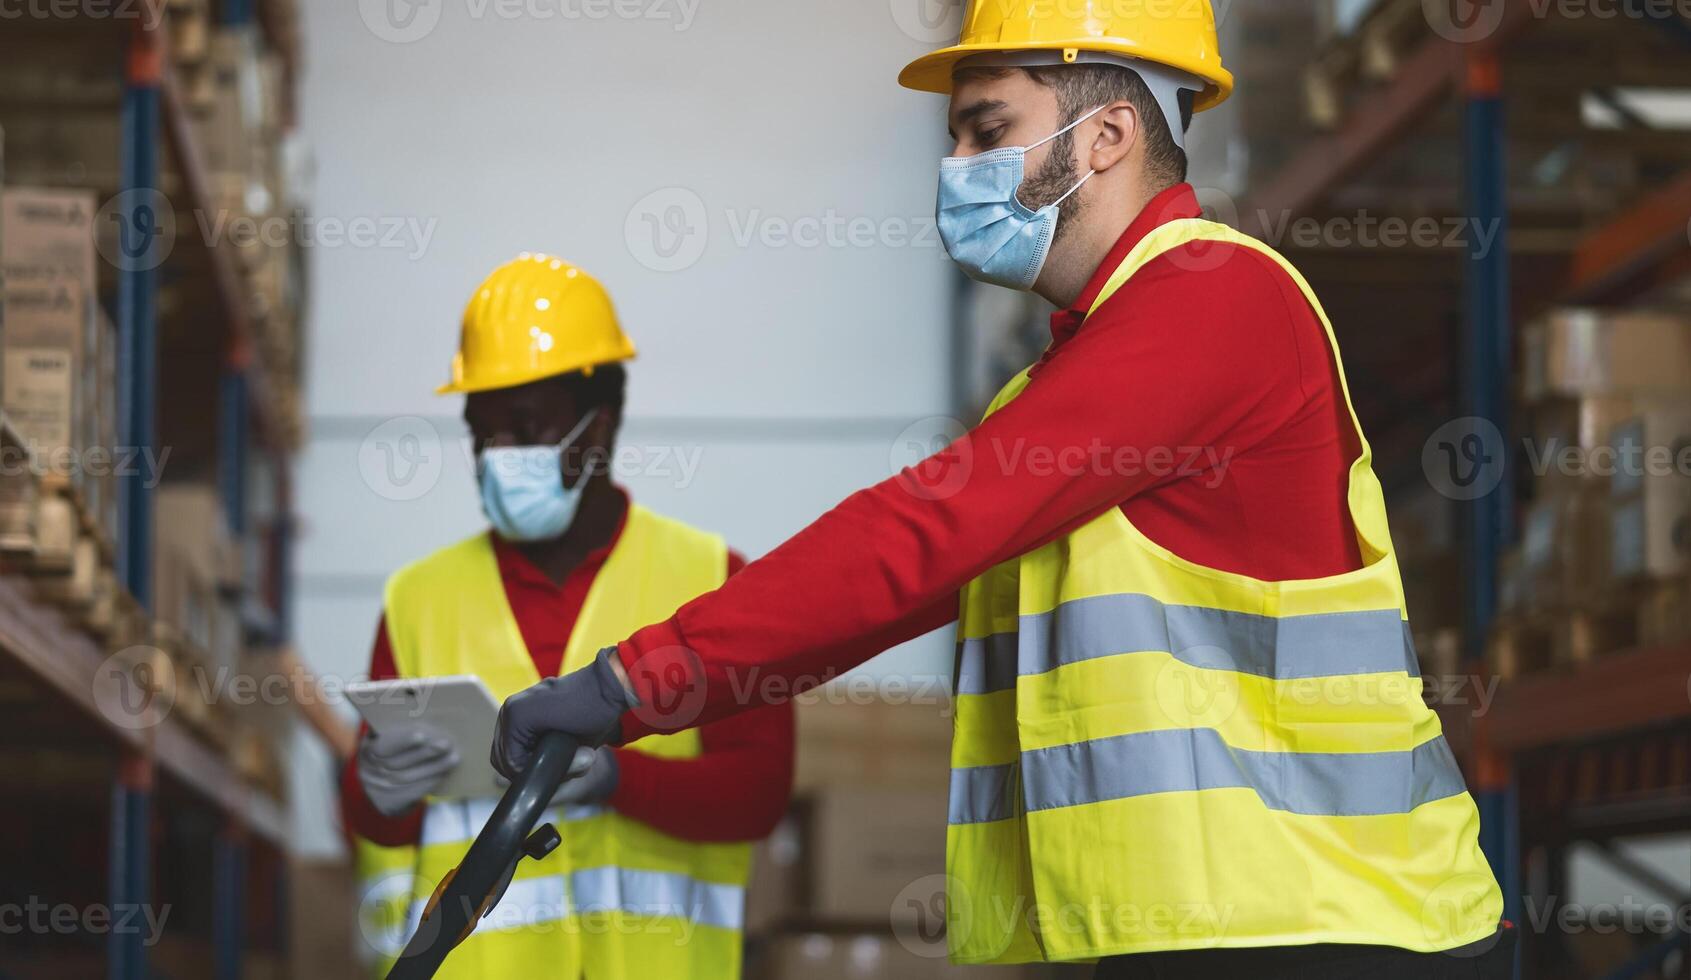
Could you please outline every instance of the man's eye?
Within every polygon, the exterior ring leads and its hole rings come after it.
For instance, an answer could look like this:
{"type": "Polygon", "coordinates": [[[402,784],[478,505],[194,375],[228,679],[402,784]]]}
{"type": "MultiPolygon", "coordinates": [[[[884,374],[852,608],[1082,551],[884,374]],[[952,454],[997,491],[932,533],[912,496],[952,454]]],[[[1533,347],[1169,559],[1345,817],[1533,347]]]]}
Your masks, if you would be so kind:
{"type": "Polygon", "coordinates": [[[982,145],[989,146],[996,144],[1003,136],[1007,128],[1004,126],[998,126],[990,129],[981,131],[978,135],[977,138],[982,145]]]}

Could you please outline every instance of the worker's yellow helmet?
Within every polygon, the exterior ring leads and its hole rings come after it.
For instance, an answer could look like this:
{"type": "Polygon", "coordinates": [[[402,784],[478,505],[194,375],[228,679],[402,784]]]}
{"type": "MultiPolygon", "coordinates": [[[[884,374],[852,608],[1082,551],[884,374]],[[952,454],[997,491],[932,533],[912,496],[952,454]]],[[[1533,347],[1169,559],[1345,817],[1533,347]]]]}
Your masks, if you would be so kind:
{"type": "Polygon", "coordinates": [[[1003,53],[1042,53],[1045,57],[1022,60],[1019,64],[1054,64],[1102,61],[1129,64],[1135,60],[1164,66],[1198,77],[1206,87],[1194,100],[1195,112],[1218,106],[1233,92],[1233,76],[1222,64],[1212,0],[968,0],[958,44],[923,55],[905,67],[898,78],[901,86],[949,95],[954,71],[964,59],[1003,53]]]}
{"type": "Polygon", "coordinates": [[[596,366],[633,359],[637,351],[620,327],[609,294],[595,278],[570,263],[546,254],[525,253],[498,268],[478,287],[463,313],[460,347],[452,362],[450,382],[436,390],[438,394],[477,392],[511,387],[566,373],[591,370],[596,366]]]}

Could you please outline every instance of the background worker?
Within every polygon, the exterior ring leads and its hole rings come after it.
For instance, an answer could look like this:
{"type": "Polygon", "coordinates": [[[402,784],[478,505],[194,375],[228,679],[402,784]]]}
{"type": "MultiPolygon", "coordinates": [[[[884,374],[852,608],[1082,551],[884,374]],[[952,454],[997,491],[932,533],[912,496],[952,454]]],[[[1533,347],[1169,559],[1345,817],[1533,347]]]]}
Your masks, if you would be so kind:
{"type": "Polygon", "coordinates": [[[1005,388],[978,427],[922,465],[854,495],[724,585],[602,653],[593,667],[517,694],[503,705],[495,765],[518,772],[539,735],[559,729],[597,745],[729,716],[744,674],[823,677],[958,616],[960,636],[948,838],[948,946],[963,963],[1099,960],[1099,977],[1443,978],[1510,975],[1499,888],[1477,845],[1478,815],[1434,716],[1422,701],[1382,493],[1350,402],[1327,318],[1303,278],[1267,246],[1201,218],[1181,147],[1190,115],[1229,95],[1209,4],[1002,4],[980,0],[966,10],[961,43],[914,61],[900,76],[905,86],[949,94],[954,156],[940,163],[938,223],[950,255],[975,279],[1036,292],[1059,307],[1046,354],[1005,388]]]}
{"type": "MultiPolygon", "coordinates": [[[[421,559],[391,577],[371,663],[371,678],[476,674],[499,698],[588,662],[602,646],[673,613],[683,602],[719,585],[745,563],[717,537],[647,511],[613,483],[608,469],[624,403],[625,361],[635,356],[602,286],[584,271],[552,257],[526,254],[489,275],[465,309],[461,348],[442,394],[467,393],[464,416],[474,438],[483,508],[493,528],[421,559]]],[[[564,845],[542,862],[525,861],[496,911],[447,962],[441,977],[714,978],[738,975],[749,842],[767,835],[785,810],[792,777],[792,706],[766,706],[701,728],[582,754],[586,771],[559,790],[564,845]]],[[[429,794],[461,760],[459,749],[418,732],[364,736],[342,779],[346,818],[378,866],[412,850],[411,924],[442,875],[457,864],[497,801],[428,801],[429,794]]]]}

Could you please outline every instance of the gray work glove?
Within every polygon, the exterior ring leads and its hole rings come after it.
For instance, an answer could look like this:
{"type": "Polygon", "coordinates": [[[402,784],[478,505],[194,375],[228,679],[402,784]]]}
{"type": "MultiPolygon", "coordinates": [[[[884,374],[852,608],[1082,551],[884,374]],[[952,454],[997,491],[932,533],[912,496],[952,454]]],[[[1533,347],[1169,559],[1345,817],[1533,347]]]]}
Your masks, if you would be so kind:
{"type": "Polygon", "coordinates": [[[379,736],[372,729],[361,742],[358,753],[358,776],[365,794],[375,808],[385,816],[394,817],[409,811],[425,799],[460,763],[460,755],[451,742],[417,727],[391,731],[379,736]]]}
{"type": "Polygon", "coordinates": [[[583,763],[583,755],[587,756],[586,765],[581,773],[565,781],[556,792],[551,801],[553,805],[584,805],[600,803],[609,798],[617,790],[620,774],[615,752],[608,747],[601,746],[595,749],[583,748],[577,750],[572,772],[583,763]]]}
{"type": "MultiPolygon", "coordinates": [[[[619,784],[620,772],[614,751],[604,746],[593,748],[584,746],[576,749],[565,781],[554,794],[549,804],[553,806],[569,806],[599,803],[611,796],[619,784]]],[[[510,786],[510,780],[503,776],[495,774],[495,781],[501,788],[510,786]]]]}
{"type": "Polygon", "coordinates": [[[602,649],[593,664],[560,677],[551,677],[509,697],[500,708],[489,760],[497,772],[511,780],[522,774],[542,736],[552,731],[562,731],[574,737],[582,746],[596,747],[617,739],[622,713],[638,705],[634,695],[624,687],[608,660],[615,655],[616,647],[602,649]]]}

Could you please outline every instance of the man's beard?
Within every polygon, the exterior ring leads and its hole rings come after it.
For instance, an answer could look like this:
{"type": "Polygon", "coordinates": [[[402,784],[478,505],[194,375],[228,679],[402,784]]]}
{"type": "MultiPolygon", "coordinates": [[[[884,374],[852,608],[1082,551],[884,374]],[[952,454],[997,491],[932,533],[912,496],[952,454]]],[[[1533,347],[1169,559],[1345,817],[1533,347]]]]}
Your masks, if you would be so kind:
{"type": "MultiPolygon", "coordinates": [[[[1017,194],[1018,199],[1030,210],[1036,212],[1044,206],[1055,203],[1078,184],[1082,178],[1074,161],[1072,131],[1060,136],[1054,141],[1044,163],[1036,173],[1025,176],[1017,194]]],[[[1065,199],[1060,208],[1052,243],[1062,240],[1065,231],[1086,207],[1078,191],[1065,199]]]]}

